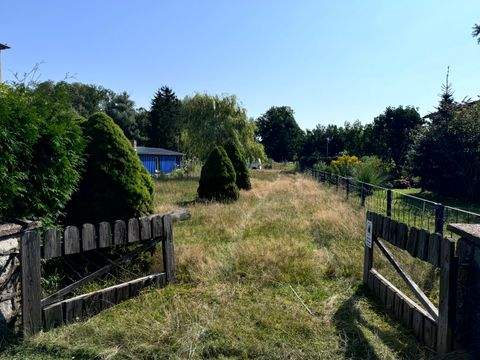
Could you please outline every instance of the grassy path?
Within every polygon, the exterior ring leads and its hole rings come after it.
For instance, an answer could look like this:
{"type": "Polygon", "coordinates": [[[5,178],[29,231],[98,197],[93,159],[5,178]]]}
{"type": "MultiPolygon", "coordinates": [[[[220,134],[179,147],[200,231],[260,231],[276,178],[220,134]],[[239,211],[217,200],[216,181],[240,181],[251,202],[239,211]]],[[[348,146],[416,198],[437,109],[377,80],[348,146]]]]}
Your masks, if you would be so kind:
{"type": "Polygon", "coordinates": [[[27,343],[9,348],[2,358],[15,359],[163,359],[206,358],[227,359],[250,358],[275,359],[398,359],[427,358],[427,354],[420,348],[409,334],[391,323],[381,310],[365,298],[360,287],[362,256],[363,213],[343,201],[340,196],[299,175],[287,175],[266,171],[255,173],[252,191],[242,193],[239,201],[233,204],[207,204],[193,203],[197,182],[188,180],[158,182],[158,212],[187,204],[192,214],[191,219],[175,226],[175,237],[179,283],[165,289],[146,291],[136,298],[112,308],[89,320],[40,334],[27,343]]]}

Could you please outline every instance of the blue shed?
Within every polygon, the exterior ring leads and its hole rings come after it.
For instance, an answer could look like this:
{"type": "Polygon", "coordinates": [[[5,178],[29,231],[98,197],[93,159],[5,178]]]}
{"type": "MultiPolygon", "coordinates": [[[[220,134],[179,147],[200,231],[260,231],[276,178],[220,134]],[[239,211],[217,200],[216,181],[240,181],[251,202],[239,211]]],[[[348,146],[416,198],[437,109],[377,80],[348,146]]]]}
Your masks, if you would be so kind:
{"type": "Polygon", "coordinates": [[[173,171],[173,170],[181,165],[183,154],[179,152],[174,151],[161,148],[144,147],[140,146],[136,146],[135,149],[140,159],[147,170],[150,174],[154,175],[162,173],[167,174],[173,171]]]}

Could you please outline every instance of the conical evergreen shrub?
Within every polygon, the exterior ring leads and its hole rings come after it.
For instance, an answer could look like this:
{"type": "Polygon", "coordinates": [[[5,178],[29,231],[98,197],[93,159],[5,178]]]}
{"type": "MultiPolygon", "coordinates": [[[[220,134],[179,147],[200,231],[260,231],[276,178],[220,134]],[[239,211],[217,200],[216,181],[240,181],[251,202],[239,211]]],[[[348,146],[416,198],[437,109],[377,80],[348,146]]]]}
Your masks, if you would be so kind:
{"type": "Polygon", "coordinates": [[[240,150],[240,144],[237,139],[229,141],[225,146],[225,150],[232,163],[235,170],[236,176],[236,184],[239,189],[250,190],[251,186],[249,171],[247,167],[243,156],[240,150]]]}
{"type": "Polygon", "coordinates": [[[201,171],[201,175],[198,190],[197,190],[199,198],[203,199],[221,201],[230,201],[237,200],[239,196],[239,192],[236,183],[236,174],[232,163],[223,147],[217,146],[210,153],[201,171]]]}
{"type": "Polygon", "coordinates": [[[118,219],[125,219],[150,214],[153,210],[153,199],[154,185],[150,176],[146,171],[138,156],[120,128],[110,117],[103,113],[97,113],[92,115],[84,125],[84,134],[88,140],[86,152],[87,159],[86,168],[77,191],[73,196],[67,207],[67,222],[78,224],[86,222],[110,221],[118,219]]]}

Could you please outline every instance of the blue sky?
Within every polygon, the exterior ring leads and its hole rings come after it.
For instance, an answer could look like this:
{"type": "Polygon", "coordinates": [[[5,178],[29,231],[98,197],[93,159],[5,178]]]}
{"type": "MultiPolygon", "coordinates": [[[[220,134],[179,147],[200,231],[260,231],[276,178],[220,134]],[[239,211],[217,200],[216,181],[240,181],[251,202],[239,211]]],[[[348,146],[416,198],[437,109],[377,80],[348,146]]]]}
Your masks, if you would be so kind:
{"type": "Polygon", "coordinates": [[[480,92],[480,47],[470,35],[474,22],[480,22],[480,1],[400,0],[303,1],[263,0],[184,1],[136,0],[100,0],[64,1],[0,0],[0,42],[8,43],[13,48],[2,55],[4,78],[12,80],[11,72],[24,72],[40,61],[42,79],[62,80],[66,73],[75,74],[77,81],[99,84],[117,91],[127,90],[139,106],[148,106],[155,90],[163,84],[171,86],[180,97],[197,92],[216,94],[236,94],[251,117],[256,117],[273,105],[290,105],[295,111],[297,120],[302,128],[314,128],[317,124],[342,123],[358,119],[368,123],[388,105],[415,105],[423,115],[432,110],[436,104],[447,66],[451,66],[451,78],[457,100],[468,96],[475,99],[480,92]]]}

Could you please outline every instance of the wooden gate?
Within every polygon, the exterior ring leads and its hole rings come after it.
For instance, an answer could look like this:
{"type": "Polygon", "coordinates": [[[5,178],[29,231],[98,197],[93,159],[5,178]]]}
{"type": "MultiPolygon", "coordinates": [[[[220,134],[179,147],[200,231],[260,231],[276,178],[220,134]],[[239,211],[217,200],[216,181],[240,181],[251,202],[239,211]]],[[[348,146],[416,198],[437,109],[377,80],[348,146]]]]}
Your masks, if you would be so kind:
{"type": "Polygon", "coordinates": [[[137,295],[141,289],[150,286],[161,287],[174,280],[174,272],[175,268],[172,223],[171,215],[157,215],[149,217],[131,219],[126,222],[119,220],[113,224],[102,222],[96,226],[92,224],[84,224],[80,228],[69,226],[62,230],[54,229],[43,231],[37,229],[24,232],[21,237],[21,274],[23,331],[25,335],[31,335],[43,329],[48,329],[91,316],[113,305],[137,295]],[[107,249],[114,252],[118,249],[123,249],[114,260],[105,256],[105,264],[89,274],[42,299],[42,261],[47,262],[60,257],[67,259],[79,254],[104,256],[101,251],[107,249]],[[164,271],[139,278],[100,290],[68,298],[67,296],[87,283],[104,275],[115,268],[132,261],[146,251],[153,251],[159,242],[162,242],[163,262],[164,271]]]}
{"type": "Polygon", "coordinates": [[[406,327],[411,328],[419,340],[440,354],[446,353],[452,349],[452,334],[454,310],[453,302],[455,277],[455,245],[453,241],[435,233],[430,233],[425,230],[415,228],[376,213],[368,212],[367,216],[363,281],[368,287],[380,300],[390,315],[403,323],[406,327]],[[407,251],[411,256],[426,262],[440,269],[440,297],[438,309],[405,271],[384,243],[385,241],[396,247],[407,251]],[[373,260],[374,244],[389,262],[414,295],[417,301],[412,300],[373,268],[373,260]]]}

